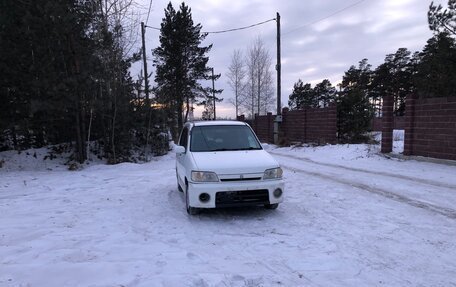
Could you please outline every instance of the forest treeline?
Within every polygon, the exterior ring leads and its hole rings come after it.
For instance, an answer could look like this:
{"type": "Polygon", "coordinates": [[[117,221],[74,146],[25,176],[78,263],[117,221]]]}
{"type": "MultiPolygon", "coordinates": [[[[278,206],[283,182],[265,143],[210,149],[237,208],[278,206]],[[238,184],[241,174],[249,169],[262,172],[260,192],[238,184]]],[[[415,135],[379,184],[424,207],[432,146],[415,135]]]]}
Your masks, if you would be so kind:
{"type": "Polygon", "coordinates": [[[142,84],[133,80],[129,72],[132,62],[139,60],[139,51],[133,51],[135,38],[133,34],[137,27],[128,26],[136,23],[128,17],[134,17],[132,1],[119,0],[113,1],[62,1],[40,0],[38,1],[3,1],[0,10],[0,72],[0,95],[2,102],[0,110],[0,142],[3,149],[13,149],[17,150],[54,144],[71,143],[75,152],[73,159],[82,163],[87,157],[90,142],[96,142],[95,152],[112,163],[128,160],[133,146],[145,142],[145,129],[148,116],[148,110],[143,100],[138,98],[142,84]]]}
{"type": "Polygon", "coordinates": [[[94,153],[112,163],[141,159],[150,154],[161,154],[168,151],[168,128],[172,131],[175,138],[193,103],[199,98],[208,111],[213,101],[206,100],[213,94],[221,92],[200,86],[199,79],[217,79],[220,75],[209,75],[210,69],[207,65],[209,47],[198,47],[206,35],[200,33],[201,25],[193,23],[190,8],[183,3],[176,12],[170,3],[165,11],[160,35],[161,45],[153,50],[156,86],[149,89],[155,93],[150,99],[146,98],[143,83],[145,77],[151,78],[151,74],[130,75],[131,64],[142,59],[138,45],[140,24],[137,3],[131,0],[83,1],[78,0],[68,1],[39,0],[35,1],[2,1],[0,5],[0,97],[2,101],[0,109],[0,151],[11,149],[17,150],[66,143],[74,152],[71,160],[83,163],[90,153],[94,153]]]}
{"type": "Polygon", "coordinates": [[[370,127],[372,117],[381,115],[382,96],[389,95],[394,96],[394,114],[398,116],[404,115],[405,109],[405,100],[408,95],[415,94],[421,97],[456,97],[456,0],[449,0],[447,8],[431,3],[428,14],[429,27],[434,32],[434,36],[428,40],[422,51],[412,52],[405,48],[399,48],[395,53],[387,55],[383,63],[374,69],[369,63],[367,59],[363,59],[356,65],[351,66],[344,74],[341,83],[335,87],[326,79],[312,87],[311,83],[303,83],[300,79],[294,85],[288,104],[291,109],[299,109],[309,107],[317,108],[327,106],[331,103],[336,103],[338,112],[338,134],[341,141],[357,142],[365,139],[364,134],[370,127]]]}
{"type": "MultiPolygon", "coordinates": [[[[220,78],[208,65],[209,55],[212,45],[201,46],[207,34],[201,32],[202,26],[193,22],[191,9],[182,3],[176,11],[170,2],[165,10],[160,29],[159,46],[150,49],[155,68],[153,98],[146,99],[143,84],[145,77],[151,78],[151,74],[130,75],[131,65],[142,58],[138,47],[140,26],[137,6],[133,0],[74,0],[70,1],[52,0],[22,1],[5,0],[0,2],[0,151],[10,149],[18,150],[67,143],[74,152],[71,159],[83,163],[91,152],[111,163],[134,160],[133,156],[145,157],[149,154],[160,154],[167,151],[169,129],[175,140],[183,123],[189,118],[195,103],[205,106],[203,116],[210,119],[215,115],[214,104],[221,100],[209,81],[220,78]]],[[[430,27],[435,33],[421,52],[413,53],[404,48],[386,57],[385,62],[374,70],[365,59],[347,71],[340,86],[336,88],[327,80],[313,87],[298,80],[290,97],[289,107],[324,106],[336,101],[341,118],[340,134],[354,138],[366,129],[366,123],[374,111],[374,104],[385,94],[394,94],[397,114],[403,113],[403,103],[407,94],[414,92],[424,96],[455,96],[455,69],[456,0],[449,0],[447,8],[431,4],[428,17],[430,27]]],[[[245,58],[240,51],[234,52],[229,74],[233,88],[239,87],[237,99],[234,103],[236,110],[259,114],[267,111],[274,103],[270,55],[259,38],[246,51],[245,58]],[[244,60],[245,70],[240,66],[244,60]]]]}

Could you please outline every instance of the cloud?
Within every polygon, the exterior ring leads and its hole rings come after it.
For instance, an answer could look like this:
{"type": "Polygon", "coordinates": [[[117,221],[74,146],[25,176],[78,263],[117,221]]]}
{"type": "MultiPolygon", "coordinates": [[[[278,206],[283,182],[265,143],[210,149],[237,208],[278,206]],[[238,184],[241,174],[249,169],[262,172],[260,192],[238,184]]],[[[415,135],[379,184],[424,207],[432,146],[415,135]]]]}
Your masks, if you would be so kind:
{"type": "MultiPolygon", "coordinates": [[[[191,0],[186,2],[192,9],[194,23],[202,23],[204,31],[222,30],[244,26],[274,18],[279,11],[281,16],[282,48],[282,103],[286,104],[294,83],[300,78],[305,82],[316,83],[327,78],[334,84],[340,82],[343,74],[351,65],[356,65],[362,58],[367,58],[374,68],[382,62],[387,54],[394,53],[399,47],[405,47],[412,51],[420,50],[432,35],[428,28],[427,19],[427,12],[430,1],[422,0],[367,0],[345,11],[312,25],[308,25],[353,3],[335,0],[309,0],[305,1],[291,0],[286,1],[272,0],[253,0],[249,1],[237,0],[191,0]]],[[[223,34],[210,34],[204,44],[213,44],[209,65],[213,66],[216,73],[221,73],[222,77],[216,82],[216,87],[224,89],[222,96],[226,100],[219,104],[220,108],[218,115],[234,117],[234,107],[226,101],[234,95],[229,88],[226,75],[233,49],[241,49],[245,51],[257,36],[261,35],[272,56],[271,70],[275,73],[274,68],[276,60],[276,22],[269,23],[247,30],[223,34]]],[[[154,7],[149,20],[149,25],[159,27],[167,1],[154,1],[154,7]]],[[[147,30],[147,49],[158,46],[158,31],[147,30]]],[[[178,7],[180,1],[172,1],[174,6],[178,7]]],[[[147,4],[149,0],[140,0],[147,4]]],[[[445,0],[433,1],[445,3],[445,0]]]]}

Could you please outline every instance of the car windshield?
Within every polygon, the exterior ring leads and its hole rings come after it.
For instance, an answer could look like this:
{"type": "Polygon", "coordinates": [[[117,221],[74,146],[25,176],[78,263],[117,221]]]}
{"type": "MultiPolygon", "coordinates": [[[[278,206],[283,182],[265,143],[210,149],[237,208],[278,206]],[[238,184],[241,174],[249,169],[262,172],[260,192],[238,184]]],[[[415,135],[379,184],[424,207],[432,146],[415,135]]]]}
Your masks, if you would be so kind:
{"type": "Polygon", "coordinates": [[[244,125],[221,125],[217,126],[197,126],[192,128],[191,135],[191,141],[190,150],[193,152],[226,151],[243,150],[258,150],[262,149],[260,144],[250,128],[244,125]]]}

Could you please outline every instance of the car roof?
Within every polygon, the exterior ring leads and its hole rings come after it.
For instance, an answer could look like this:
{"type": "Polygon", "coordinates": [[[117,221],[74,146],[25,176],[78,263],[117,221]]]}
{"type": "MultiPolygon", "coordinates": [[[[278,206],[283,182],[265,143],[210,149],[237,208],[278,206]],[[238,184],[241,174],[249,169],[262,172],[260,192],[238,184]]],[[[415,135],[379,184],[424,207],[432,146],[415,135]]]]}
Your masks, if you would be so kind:
{"type": "Polygon", "coordinates": [[[213,121],[198,121],[190,122],[195,126],[209,126],[226,125],[246,125],[246,123],[239,121],[220,120],[217,120],[213,121]]]}

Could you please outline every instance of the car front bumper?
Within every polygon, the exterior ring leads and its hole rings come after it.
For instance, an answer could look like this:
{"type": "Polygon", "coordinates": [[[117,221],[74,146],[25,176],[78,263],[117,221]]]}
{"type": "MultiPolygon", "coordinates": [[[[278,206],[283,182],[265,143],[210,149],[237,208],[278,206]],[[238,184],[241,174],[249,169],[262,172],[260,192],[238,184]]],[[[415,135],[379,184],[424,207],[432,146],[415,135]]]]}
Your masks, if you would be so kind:
{"type": "Polygon", "coordinates": [[[189,200],[190,206],[198,208],[207,208],[254,205],[271,204],[283,202],[284,180],[258,180],[260,181],[236,182],[199,183],[194,183],[190,182],[188,186],[189,200]],[[200,195],[205,193],[209,195],[209,199],[205,201],[200,200],[200,195]],[[274,196],[274,191],[277,189],[281,189],[282,193],[279,197],[274,196]]]}

